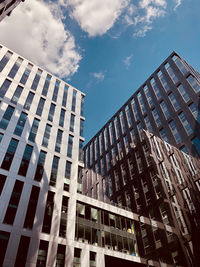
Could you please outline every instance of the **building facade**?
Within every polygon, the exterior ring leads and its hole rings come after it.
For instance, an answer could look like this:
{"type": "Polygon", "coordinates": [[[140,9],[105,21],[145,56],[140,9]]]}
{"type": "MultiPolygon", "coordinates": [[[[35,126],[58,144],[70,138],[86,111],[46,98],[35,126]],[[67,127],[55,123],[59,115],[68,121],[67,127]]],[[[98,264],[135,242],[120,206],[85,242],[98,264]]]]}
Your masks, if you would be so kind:
{"type": "Polygon", "coordinates": [[[139,256],[178,266],[199,266],[199,252],[194,251],[198,246],[193,229],[199,234],[199,189],[200,121],[199,116],[200,74],[174,52],[173,52],[151,76],[84,147],[84,158],[85,166],[83,184],[83,193],[88,196],[131,210],[140,216],[144,216],[158,223],[176,227],[178,243],[173,247],[170,243],[166,231],[163,238],[161,232],[154,235],[154,229],[149,230],[138,227],[139,236],[137,240],[139,256]]]}
{"type": "Polygon", "coordinates": [[[2,0],[0,3],[0,21],[8,15],[9,16],[14,8],[22,1],[23,2],[26,0],[2,0]]]}

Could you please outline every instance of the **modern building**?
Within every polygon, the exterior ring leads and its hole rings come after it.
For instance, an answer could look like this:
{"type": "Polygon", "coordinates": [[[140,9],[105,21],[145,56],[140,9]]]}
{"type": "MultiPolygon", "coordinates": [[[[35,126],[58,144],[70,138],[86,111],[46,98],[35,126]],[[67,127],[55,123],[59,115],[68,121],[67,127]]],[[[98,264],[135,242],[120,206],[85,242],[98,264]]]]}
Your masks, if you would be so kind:
{"type": "Polygon", "coordinates": [[[199,256],[198,243],[194,236],[200,235],[200,220],[199,216],[200,194],[200,176],[199,169],[200,163],[199,159],[200,153],[200,97],[200,74],[174,52],[163,62],[163,63],[87,144],[84,148],[84,158],[85,166],[83,184],[83,194],[131,211],[152,221],[157,225],[163,223],[164,232],[156,232],[153,225],[148,228],[136,224],[138,254],[142,257],[177,266],[199,266],[200,262],[199,256]],[[166,228],[168,226],[176,228],[177,243],[170,242],[166,228]]]}
{"type": "Polygon", "coordinates": [[[0,3],[0,21],[8,15],[9,16],[14,8],[18,6],[17,5],[22,1],[23,2],[26,0],[1,0],[0,3]]]}

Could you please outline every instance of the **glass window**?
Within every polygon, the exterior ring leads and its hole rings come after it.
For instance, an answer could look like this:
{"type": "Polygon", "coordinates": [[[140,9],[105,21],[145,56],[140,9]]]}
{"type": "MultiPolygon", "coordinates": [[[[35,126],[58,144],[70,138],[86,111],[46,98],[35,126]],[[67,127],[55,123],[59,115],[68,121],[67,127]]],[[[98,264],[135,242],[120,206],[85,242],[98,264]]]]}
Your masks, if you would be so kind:
{"type": "Polygon", "coordinates": [[[6,180],[7,177],[4,175],[0,174],[0,196],[2,192],[5,184],[6,180]]]}
{"type": "Polygon", "coordinates": [[[39,125],[40,120],[39,120],[35,118],[34,118],[32,126],[30,132],[28,140],[34,142],[35,142],[35,139],[39,125]]]}
{"type": "Polygon", "coordinates": [[[47,256],[48,248],[48,244],[50,244],[46,241],[40,240],[40,243],[38,251],[37,261],[36,266],[46,266],[47,256]]]}
{"type": "Polygon", "coordinates": [[[69,130],[72,132],[74,132],[74,128],[75,116],[74,114],[71,114],[70,122],[70,126],[69,130]]]}
{"type": "Polygon", "coordinates": [[[18,58],[17,60],[11,69],[8,75],[8,77],[13,78],[14,78],[19,68],[23,61],[23,59],[19,57],[18,58]]]}
{"type": "Polygon", "coordinates": [[[173,60],[176,64],[183,74],[183,75],[187,73],[188,71],[186,68],[186,67],[180,58],[175,55],[172,57],[173,60]]]}
{"type": "Polygon", "coordinates": [[[150,92],[147,86],[148,85],[145,85],[144,90],[144,92],[145,94],[150,107],[154,106],[153,105],[153,100],[150,94],[150,92]]]}
{"type": "Polygon", "coordinates": [[[170,114],[166,104],[163,100],[160,104],[162,110],[164,115],[166,118],[167,119],[171,118],[170,117],[170,114]]]}
{"type": "Polygon", "coordinates": [[[52,126],[48,124],[47,123],[45,130],[43,140],[42,142],[42,146],[47,147],[48,147],[49,137],[50,139],[51,130],[52,126]]]}
{"type": "Polygon", "coordinates": [[[158,128],[159,127],[161,126],[161,122],[160,118],[156,109],[153,109],[152,112],[154,119],[158,128]]]}
{"type": "Polygon", "coordinates": [[[79,161],[83,161],[83,145],[84,141],[80,140],[79,141],[79,161]]]}
{"type": "Polygon", "coordinates": [[[14,267],[20,266],[24,266],[26,265],[26,261],[28,253],[30,240],[30,237],[24,236],[22,235],[20,239],[19,245],[16,258],[14,267]]]}
{"type": "Polygon", "coordinates": [[[58,92],[60,84],[60,82],[61,81],[57,80],[56,81],[53,94],[52,99],[52,100],[56,102],[57,100],[58,92]]]}
{"type": "Polygon", "coordinates": [[[138,101],[140,105],[141,110],[143,114],[147,111],[146,110],[143,99],[140,91],[137,95],[138,101]]]}
{"type": "Polygon", "coordinates": [[[83,136],[84,124],[84,120],[80,119],[80,136],[84,137],[83,136]]]}
{"type": "Polygon", "coordinates": [[[59,157],[55,156],[54,155],[52,166],[50,178],[50,183],[48,183],[52,186],[55,186],[56,184],[57,176],[59,161],[59,157]]]}
{"type": "Polygon", "coordinates": [[[26,145],[22,159],[19,169],[18,174],[23,176],[27,176],[26,175],[30,161],[33,149],[33,147],[29,145],[26,145]]]}
{"type": "Polygon", "coordinates": [[[17,136],[21,136],[27,117],[27,114],[23,112],[22,112],[18,120],[15,130],[14,129],[14,134],[19,135],[17,136]]]}
{"type": "Polygon", "coordinates": [[[68,91],[69,85],[68,87],[65,83],[63,97],[62,102],[62,106],[66,107],[67,101],[67,97],[68,91]]]}
{"type": "Polygon", "coordinates": [[[58,129],[56,141],[55,150],[56,152],[60,152],[62,140],[62,137],[63,131],[62,131],[58,129]]]}
{"type": "Polygon", "coordinates": [[[178,145],[181,141],[182,143],[181,137],[173,120],[169,123],[169,125],[170,127],[173,135],[178,145]]]}
{"type": "Polygon", "coordinates": [[[24,72],[21,78],[20,83],[25,85],[26,82],[29,76],[33,66],[32,64],[28,63],[27,67],[24,72]]]}
{"type": "Polygon", "coordinates": [[[55,105],[51,103],[49,112],[48,116],[48,120],[52,122],[53,122],[53,119],[56,105],[55,107],[55,105]]]}
{"type": "Polygon", "coordinates": [[[30,107],[32,103],[34,97],[34,93],[30,92],[29,93],[26,100],[24,105],[24,109],[29,110],[30,110],[30,107]]]}
{"type": "Polygon", "coordinates": [[[56,266],[59,267],[65,266],[65,256],[66,246],[64,245],[58,244],[56,259],[56,266]]]}
{"type": "Polygon", "coordinates": [[[125,110],[128,124],[129,127],[131,127],[133,122],[132,121],[132,120],[129,108],[127,105],[125,110]]]}
{"type": "Polygon", "coordinates": [[[42,114],[43,108],[45,103],[45,99],[41,98],[40,99],[36,112],[37,115],[41,116],[42,114]]]}
{"type": "Polygon", "coordinates": [[[169,142],[168,138],[164,129],[163,128],[159,131],[160,133],[160,135],[163,140],[168,143],[169,143],[169,142]]]}
{"type": "Polygon", "coordinates": [[[35,77],[31,86],[31,89],[36,90],[40,79],[41,78],[42,70],[38,69],[37,73],[36,73],[35,77]]]}
{"type": "Polygon", "coordinates": [[[126,125],[123,112],[121,110],[120,114],[119,118],[120,118],[121,125],[122,133],[126,133],[126,129],[127,131],[126,126],[126,125]]]}
{"type": "MultiPolygon", "coordinates": [[[[45,211],[44,217],[42,229],[42,232],[50,234],[52,221],[53,214],[54,202],[54,194],[56,193],[49,191],[48,192],[45,211]]],[[[45,264],[44,266],[46,266],[45,264]]]]}
{"type": "Polygon", "coordinates": [[[85,98],[82,94],[81,96],[81,108],[80,115],[83,116],[84,116],[84,98],[85,98]]]}
{"type": "Polygon", "coordinates": [[[5,95],[7,91],[11,84],[11,81],[7,79],[6,78],[2,85],[0,89],[0,97],[2,97],[2,99],[5,95]]]}
{"type": "MultiPolygon", "coordinates": [[[[59,236],[64,237],[66,237],[67,220],[68,204],[68,198],[65,196],[63,196],[62,199],[61,213],[60,226],[59,232],[59,236]]],[[[64,265],[60,265],[62,266],[64,267],[64,265]]]]}
{"type": "Polygon", "coordinates": [[[72,163],[70,161],[66,161],[65,174],[65,178],[70,179],[71,177],[71,169],[72,163]]]}
{"type": "Polygon", "coordinates": [[[15,104],[17,104],[22,92],[23,89],[24,88],[18,85],[12,97],[11,102],[15,104]]]}
{"type": "Polygon", "coordinates": [[[170,88],[164,76],[160,70],[158,73],[158,76],[165,91],[167,92],[171,89],[170,88]]]}
{"type": "Polygon", "coordinates": [[[13,54],[13,53],[9,51],[8,50],[2,59],[1,58],[0,65],[0,72],[2,72],[2,71],[6,65],[13,54]]]}
{"type": "Polygon", "coordinates": [[[1,246],[0,255],[0,266],[3,266],[3,264],[7,248],[8,243],[9,241],[10,233],[4,231],[0,231],[0,242],[1,246]]]}
{"type": "Polygon", "coordinates": [[[73,141],[73,136],[71,135],[69,135],[68,142],[67,156],[71,158],[72,156],[73,141]]]}
{"type": "Polygon", "coordinates": [[[12,116],[14,111],[14,107],[10,106],[8,106],[0,122],[0,128],[1,128],[5,130],[6,130],[10,120],[12,116]]]}
{"type": "Polygon", "coordinates": [[[139,116],[137,107],[136,106],[135,100],[133,98],[131,102],[131,103],[133,111],[135,118],[136,121],[139,120],[139,116]]]}
{"type": "Polygon", "coordinates": [[[193,130],[184,113],[182,112],[178,115],[180,120],[188,135],[192,134],[193,132],[193,130]]]}
{"type": "Polygon", "coordinates": [[[150,83],[151,81],[151,85],[158,100],[159,99],[161,98],[161,94],[159,89],[156,83],[154,78],[152,79],[151,79],[150,83]]]}
{"type": "Polygon", "coordinates": [[[39,181],[41,181],[42,175],[43,177],[44,167],[46,156],[47,153],[46,152],[41,150],[39,156],[38,160],[35,174],[34,179],[34,180],[39,181]]]}
{"type": "Polygon", "coordinates": [[[48,74],[47,74],[44,85],[42,92],[42,95],[45,96],[47,95],[48,89],[50,84],[51,78],[52,77],[48,74]]]}
{"type": "Polygon", "coordinates": [[[173,106],[176,111],[180,108],[179,104],[176,99],[173,93],[170,93],[169,96],[169,98],[173,106]]]}
{"type": "Polygon", "coordinates": [[[64,126],[65,114],[65,110],[63,109],[61,109],[59,122],[59,126],[63,127],[64,126]]]}
{"type": "Polygon", "coordinates": [[[199,155],[200,155],[200,142],[199,138],[196,137],[191,140],[193,144],[199,155]]]}
{"type": "Polygon", "coordinates": [[[200,90],[200,86],[192,75],[189,75],[187,78],[187,80],[190,84],[196,93],[198,93],[200,90]]]}
{"type": "Polygon", "coordinates": [[[178,79],[173,70],[169,64],[168,62],[166,65],[165,63],[165,67],[172,80],[175,84],[178,82],[178,79]]]}
{"type": "Polygon", "coordinates": [[[3,133],[0,133],[0,144],[1,142],[3,137],[3,133]]]}
{"type": "Polygon", "coordinates": [[[193,103],[189,105],[189,108],[192,114],[196,120],[200,123],[200,111],[199,111],[194,103],[193,103]]]}
{"type": "Polygon", "coordinates": [[[146,126],[148,131],[153,132],[153,129],[150,121],[148,116],[147,116],[144,118],[146,126]]]}
{"type": "Polygon", "coordinates": [[[178,87],[178,90],[185,102],[187,102],[191,99],[190,98],[188,94],[182,84],[181,83],[178,87]]]}

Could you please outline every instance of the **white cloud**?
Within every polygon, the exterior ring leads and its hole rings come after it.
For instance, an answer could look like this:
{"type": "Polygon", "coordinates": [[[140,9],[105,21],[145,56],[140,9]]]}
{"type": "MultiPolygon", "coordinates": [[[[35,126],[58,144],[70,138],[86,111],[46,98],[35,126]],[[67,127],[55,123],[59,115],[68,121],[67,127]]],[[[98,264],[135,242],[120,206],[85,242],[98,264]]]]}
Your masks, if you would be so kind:
{"type": "Polygon", "coordinates": [[[182,1],[183,0],[175,0],[175,4],[174,11],[181,5],[182,1]]]}
{"type": "Polygon", "coordinates": [[[127,69],[130,67],[132,58],[133,58],[133,54],[131,54],[131,55],[126,57],[123,62],[124,62],[125,65],[127,69]]]}
{"type": "Polygon", "coordinates": [[[34,0],[26,0],[26,2],[20,4],[13,12],[11,16],[3,20],[0,24],[0,39],[2,43],[18,53],[42,67],[62,78],[71,76],[77,71],[81,57],[77,50],[74,38],[70,32],[65,27],[61,20],[61,12],[58,6],[51,4],[46,4],[42,1],[34,0]]]}
{"type": "Polygon", "coordinates": [[[130,0],[60,0],[63,2],[68,4],[70,8],[70,12],[71,16],[78,22],[81,28],[89,34],[89,36],[93,36],[105,34],[109,29],[111,29],[123,11],[128,5],[130,2],[130,0]]]}
{"type": "Polygon", "coordinates": [[[98,82],[103,81],[105,76],[104,75],[102,72],[94,72],[96,73],[91,73],[91,74],[97,81],[98,82]]]}

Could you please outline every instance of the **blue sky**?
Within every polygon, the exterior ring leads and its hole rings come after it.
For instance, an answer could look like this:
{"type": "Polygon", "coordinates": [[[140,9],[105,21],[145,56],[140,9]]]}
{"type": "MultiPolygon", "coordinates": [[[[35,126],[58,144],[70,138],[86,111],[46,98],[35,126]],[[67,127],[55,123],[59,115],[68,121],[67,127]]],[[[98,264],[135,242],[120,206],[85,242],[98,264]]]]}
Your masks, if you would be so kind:
{"type": "Polygon", "coordinates": [[[27,0],[15,9],[10,17],[0,23],[0,42],[58,76],[64,79],[86,94],[85,109],[85,133],[86,143],[92,137],[151,74],[173,50],[177,52],[199,71],[200,69],[199,57],[200,39],[199,29],[200,25],[200,18],[199,14],[200,0],[136,0],[65,0],[51,1],[27,0]]]}

